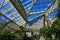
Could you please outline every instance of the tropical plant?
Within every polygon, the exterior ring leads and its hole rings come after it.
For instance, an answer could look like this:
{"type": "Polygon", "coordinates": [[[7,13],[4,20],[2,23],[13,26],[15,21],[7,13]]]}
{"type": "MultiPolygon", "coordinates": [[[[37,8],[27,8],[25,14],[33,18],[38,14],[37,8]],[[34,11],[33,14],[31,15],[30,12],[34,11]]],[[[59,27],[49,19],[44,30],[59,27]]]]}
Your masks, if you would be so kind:
{"type": "MultiPolygon", "coordinates": [[[[25,35],[24,36],[25,28],[21,26],[20,27],[19,26],[20,30],[11,31],[14,29],[9,29],[5,30],[1,29],[0,32],[0,40],[23,40],[23,39],[25,35]]],[[[3,26],[1,25],[0,25],[1,28],[3,26]]]]}
{"type": "Polygon", "coordinates": [[[21,29],[14,32],[14,35],[15,33],[18,37],[18,40],[23,40],[25,35],[25,28],[21,26],[19,28],[21,29]]]}
{"type": "MultiPolygon", "coordinates": [[[[40,31],[40,35],[44,36],[45,40],[53,40],[53,35],[52,37],[53,34],[55,38],[54,39],[55,40],[60,40],[60,11],[57,11],[57,21],[54,22],[51,27],[47,26],[49,27],[41,28],[40,31]]],[[[59,4],[58,7],[60,7],[60,2],[57,4],[59,4]]]]}
{"type": "Polygon", "coordinates": [[[12,33],[9,31],[4,31],[4,32],[0,34],[0,40],[17,40],[17,36],[12,33]]]}

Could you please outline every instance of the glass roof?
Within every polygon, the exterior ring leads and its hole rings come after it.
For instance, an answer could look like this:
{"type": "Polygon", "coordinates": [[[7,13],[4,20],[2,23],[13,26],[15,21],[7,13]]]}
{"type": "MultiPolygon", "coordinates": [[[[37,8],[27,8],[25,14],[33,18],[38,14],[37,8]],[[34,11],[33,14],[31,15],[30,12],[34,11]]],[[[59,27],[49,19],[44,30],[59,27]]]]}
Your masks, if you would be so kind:
{"type": "MultiPolygon", "coordinates": [[[[53,0],[26,0],[24,1],[24,0],[21,0],[26,12],[30,14],[32,14],[36,12],[36,13],[40,13],[45,11],[52,2],[53,0]],[[35,2],[35,3],[34,2],[35,2]],[[34,4],[33,3],[34,3],[34,4]]],[[[30,16],[28,16],[28,20],[30,21],[28,23],[29,25],[35,23],[38,20],[42,18],[43,18],[41,14],[34,14],[34,15],[30,15],[30,16]]],[[[56,17],[56,12],[53,12],[49,16],[48,18],[55,18],[56,17]],[[55,15],[53,16],[53,15],[55,15]]]]}
{"type": "Polygon", "coordinates": [[[3,22],[8,23],[9,21],[9,20],[3,16],[1,16],[0,19],[0,23],[5,23],[3,22]]]}
{"type": "MultiPolygon", "coordinates": [[[[21,26],[22,25],[26,23],[26,22],[23,18],[18,12],[16,9],[15,7],[14,9],[14,7],[10,1],[8,0],[0,0],[0,12],[7,17],[16,23],[21,26]]],[[[23,5],[26,12],[27,13],[31,14],[29,13],[33,14],[34,12],[44,12],[52,2],[54,0],[21,0],[22,4],[23,5]]],[[[31,15],[27,16],[28,20],[28,24],[31,25],[34,23],[35,23],[40,19],[44,17],[40,14],[34,14],[35,15],[31,15]]],[[[56,12],[52,12],[49,16],[48,18],[55,18],[56,14],[56,12]],[[53,17],[53,15],[54,15],[54,16],[53,17]]],[[[3,20],[5,19],[0,19],[3,20]]]]}
{"type": "Polygon", "coordinates": [[[21,0],[25,9],[26,12],[28,13],[30,11],[30,13],[33,12],[41,12],[45,11],[45,10],[48,6],[48,5],[52,3],[53,0],[21,0]],[[35,3],[34,4],[34,2],[35,2],[35,3]],[[32,7],[31,8],[31,6],[32,6],[32,7]],[[30,9],[30,10],[29,10],[29,9],[30,9]]]}
{"type": "MultiPolygon", "coordinates": [[[[8,18],[17,24],[21,26],[22,25],[26,23],[25,21],[17,11],[14,7],[9,0],[5,0],[4,1],[3,5],[0,5],[0,12],[8,18]]],[[[2,1],[3,1],[3,0],[2,0],[2,1]]]]}

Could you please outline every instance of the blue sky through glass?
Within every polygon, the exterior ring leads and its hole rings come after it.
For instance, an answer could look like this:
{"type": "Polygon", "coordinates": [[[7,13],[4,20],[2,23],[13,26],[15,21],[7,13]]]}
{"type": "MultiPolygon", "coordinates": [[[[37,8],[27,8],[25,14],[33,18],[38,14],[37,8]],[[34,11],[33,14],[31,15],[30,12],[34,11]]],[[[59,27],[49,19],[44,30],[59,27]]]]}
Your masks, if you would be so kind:
{"type": "MultiPolygon", "coordinates": [[[[41,11],[44,11],[48,7],[49,4],[51,4],[52,0],[47,1],[47,0],[36,0],[36,2],[32,8],[30,12],[31,14],[32,12],[41,12],[41,11]]],[[[42,15],[39,14],[30,15],[30,16],[28,16],[28,21],[30,21],[28,23],[30,25],[36,22],[36,21],[42,18],[42,15]]],[[[32,4],[31,4],[34,0],[23,0],[21,1],[22,2],[26,12],[28,12],[30,6],[31,7],[32,4]],[[26,2],[27,2],[27,3],[26,2]],[[26,4],[25,3],[26,3],[26,4]]],[[[11,8],[12,7],[11,3],[10,3],[1,8],[0,8],[0,11],[3,12],[11,8]]],[[[12,12],[15,12],[16,9],[15,8],[7,12],[6,13],[5,15],[9,16],[12,12]]],[[[52,12],[51,15],[49,15],[49,18],[54,18],[56,16],[56,12],[52,12]]],[[[5,18],[3,16],[0,21],[5,20],[5,18]]],[[[0,0],[0,5],[4,1],[0,0]]],[[[17,14],[14,14],[15,17],[19,13],[17,12],[17,14]]],[[[13,18],[13,15],[12,16],[10,16],[10,18],[13,18]]],[[[20,16],[19,17],[20,17],[20,16]]],[[[17,18],[16,19],[17,19],[17,18]]]]}
{"type": "MultiPolygon", "coordinates": [[[[52,0],[49,0],[47,1],[47,0],[36,0],[36,2],[32,8],[30,12],[30,14],[31,12],[41,12],[41,11],[44,11],[47,8],[49,4],[51,4],[52,0]]],[[[22,0],[23,6],[25,7],[25,10],[27,12],[32,5],[31,3],[34,2],[34,0],[30,0],[30,1],[29,0],[25,0],[26,1],[22,0]],[[30,5],[28,6],[28,5],[30,5]],[[28,2],[29,1],[29,2],[28,2]],[[27,7],[26,6],[27,6],[27,7]]]]}
{"type": "Polygon", "coordinates": [[[7,23],[10,21],[3,16],[1,16],[0,19],[0,23],[6,22],[7,23]]]}

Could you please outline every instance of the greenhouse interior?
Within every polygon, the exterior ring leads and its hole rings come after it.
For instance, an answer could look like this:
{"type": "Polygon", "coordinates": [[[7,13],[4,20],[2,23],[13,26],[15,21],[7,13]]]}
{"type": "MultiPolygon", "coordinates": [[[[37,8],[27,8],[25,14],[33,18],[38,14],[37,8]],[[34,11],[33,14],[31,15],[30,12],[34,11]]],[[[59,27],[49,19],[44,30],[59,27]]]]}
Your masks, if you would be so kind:
{"type": "Polygon", "coordinates": [[[0,40],[60,40],[60,0],[0,0],[0,40]]]}

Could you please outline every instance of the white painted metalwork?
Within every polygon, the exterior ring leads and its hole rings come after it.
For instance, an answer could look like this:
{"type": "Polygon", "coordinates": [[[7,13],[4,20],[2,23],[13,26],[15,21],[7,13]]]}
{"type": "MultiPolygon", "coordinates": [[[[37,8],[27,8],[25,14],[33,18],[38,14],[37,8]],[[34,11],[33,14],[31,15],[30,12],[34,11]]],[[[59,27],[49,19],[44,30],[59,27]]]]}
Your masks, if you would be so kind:
{"type": "MultiPolygon", "coordinates": [[[[5,7],[6,11],[5,12],[1,12],[1,13],[7,17],[15,23],[20,26],[22,26],[26,23],[24,19],[23,19],[19,13],[17,15],[13,15],[15,14],[19,11],[15,10],[15,12],[10,13],[12,14],[6,15],[5,15],[6,13],[16,8],[14,8],[14,6],[9,2],[11,1],[6,1],[5,5],[4,3],[3,5],[2,7],[2,5],[1,5],[0,9],[1,7],[5,8],[3,6],[4,6],[8,4],[11,4],[11,8],[7,9],[5,7]],[[15,22],[15,20],[14,19],[18,17],[19,15],[20,17],[20,21],[15,22]],[[12,19],[11,17],[12,15],[12,19]]],[[[18,18],[17,20],[19,20],[18,18]]]]}
{"type": "Polygon", "coordinates": [[[14,21],[18,21],[21,20],[22,17],[18,17],[20,18],[14,19],[14,21]]]}
{"type": "Polygon", "coordinates": [[[23,3],[23,5],[24,5],[31,1],[31,0],[26,1],[28,2],[23,3]]]}
{"type": "MultiPolygon", "coordinates": [[[[10,23],[5,27],[13,28],[13,29],[20,30],[18,26],[19,25],[17,25],[12,22],[10,23]]],[[[3,28],[5,29],[7,28],[3,28]]]]}
{"type": "Polygon", "coordinates": [[[7,8],[5,12],[2,12],[2,14],[4,14],[9,11],[13,9],[15,9],[11,7],[11,8],[7,10],[7,8]]]}
{"type": "Polygon", "coordinates": [[[36,17],[29,20],[27,21],[30,21],[34,19],[39,17],[40,16],[41,16],[40,14],[39,16],[36,16],[36,17]]]}
{"type": "Polygon", "coordinates": [[[7,16],[9,16],[9,17],[15,14],[17,11],[13,12],[7,16]]]}
{"type": "Polygon", "coordinates": [[[43,19],[44,18],[40,19],[35,23],[31,26],[30,26],[27,24],[26,28],[33,30],[33,29],[37,30],[35,29],[39,29],[43,27],[43,19]]]}
{"type": "Polygon", "coordinates": [[[6,5],[7,4],[11,3],[10,2],[9,0],[4,0],[2,1],[6,1],[0,5],[0,8],[6,5]]]}
{"type": "MultiPolygon", "coordinates": [[[[34,4],[35,4],[36,0],[28,0],[28,1],[26,1],[25,3],[23,3],[23,5],[26,10],[27,13],[29,13],[34,4]],[[25,4],[28,4],[28,5],[24,6],[25,4]],[[31,2],[30,4],[27,3],[31,2]],[[32,1],[32,2],[31,2],[32,1]],[[28,7],[28,8],[27,8],[28,7]]],[[[20,0],[23,1],[23,0],[20,0]]]]}
{"type": "MultiPolygon", "coordinates": [[[[22,16],[19,13],[17,15],[14,15],[17,11],[17,10],[11,14],[9,16],[7,15],[7,17],[13,21],[20,26],[24,25],[26,23],[25,20],[22,17],[21,18],[17,18],[18,16],[22,16]],[[13,18],[10,18],[10,16],[13,16],[13,18]],[[17,20],[15,18],[17,18],[17,20]],[[18,22],[17,20],[19,20],[18,22]],[[15,20],[14,19],[15,19],[15,20]],[[16,21],[16,22],[15,22],[16,21]]],[[[50,13],[53,12],[56,7],[57,7],[58,4],[57,4],[58,0],[55,1],[55,3],[51,5],[51,7],[43,13],[41,12],[35,12],[33,14],[36,14],[36,13],[42,13],[43,14],[45,13],[47,17],[50,13]]],[[[34,29],[40,29],[41,27],[43,27],[43,19],[42,20],[40,19],[40,20],[38,20],[37,22],[33,24],[32,26],[30,26],[27,24],[27,27],[26,28],[34,28],[34,29]]],[[[31,10],[31,8],[33,7],[33,5],[36,2],[36,0],[30,4],[24,7],[25,8],[29,6],[29,8],[25,9],[29,11],[27,13],[29,13],[30,10],[31,10]],[[30,5],[31,5],[31,6],[30,5]]],[[[11,10],[14,9],[14,6],[11,7],[10,9],[7,10],[7,11],[1,13],[4,15],[7,12],[11,10]]],[[[3,6],[0,5],[0,8],[10,3],[10,1],[9,2],[7,1],[5,4],[3,4],[3,6]]],[[[23,5],[24,5],[32,0],[30,0],[24,3],[23,5]]],[[[34,18],[32,19],[31,20],[33,20],[34,18]]],[[[31,12],[30,14],[32,14],[31,12]]],[[[37,17],[39,17],[38,15],[37,17]]],[[[30,20],[29,20],[30,21],[30,20]]]]}
{"type": "Polygon", "coordinates": [[[50,16],[48,15],[55,10],[58,5],[58,0],[56,0],[54,4],[52,5],[51,6],[46,12],[45,11],[46,16],[50,16]]]}
{"type": "MultiPolygon", "coordinates": [[[[57,7],[58,6],[58,0],[56,0],[54,4],[50,5],[51,7],[47,10],[45,12],[42,12],[42,14],[46,14],[46,16],[49,16],[51,12],[52,13],[57,7]]],[[[43,20],[41,21],[41,19],[37,21],[36,23],[34,23],[32,26],[29,26],[28,23],[27,25],[26,28],[31,29],[32,30],[32,27],[33,29],[40,29],[41,27],[43,27],[43,22],[42,22],[43,20]]],[[[51,19],[50,21],[53,23],[55,19],[56,20],[56,18],[55,18],[52,20],[50,17],[49,19],[51,19]]],[[[38,13],[41,14],[40,12],[38,12],[36,14],[38,13]]],[[[32,13],[30,13],[31,15],[32,13]]],[[[34,14],[35,14],[35,13],[34,14]]],[[[47,17],[48,18],[48,17],[47,17]]]]}

